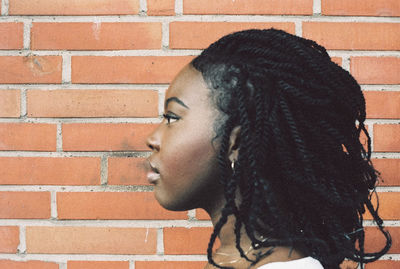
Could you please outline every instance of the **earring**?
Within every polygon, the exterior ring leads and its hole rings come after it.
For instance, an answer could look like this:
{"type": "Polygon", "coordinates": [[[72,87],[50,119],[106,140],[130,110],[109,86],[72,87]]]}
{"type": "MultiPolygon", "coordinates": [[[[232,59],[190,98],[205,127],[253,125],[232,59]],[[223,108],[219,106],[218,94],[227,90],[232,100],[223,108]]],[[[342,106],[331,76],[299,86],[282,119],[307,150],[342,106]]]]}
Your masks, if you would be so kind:
{"type": "Polygon", "coordinates": [[[235,174],[235,168],[234,170],[235,166],[235,161],[232,161],[231,163],[232,173],[235,174]]]}

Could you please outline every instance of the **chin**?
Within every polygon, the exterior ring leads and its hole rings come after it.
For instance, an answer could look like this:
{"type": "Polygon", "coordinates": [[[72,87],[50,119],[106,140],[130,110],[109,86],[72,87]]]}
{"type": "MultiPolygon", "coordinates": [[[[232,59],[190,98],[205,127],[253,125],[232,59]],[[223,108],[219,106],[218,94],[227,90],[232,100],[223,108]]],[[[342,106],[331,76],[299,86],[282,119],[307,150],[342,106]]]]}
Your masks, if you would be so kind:
{"type": "Polygon", "coordinates": [[[155,197],[159,204],[164,208],[171,211],[185,211],[197,208],[194,204],[189,203],[185,203],[181,201],[178,199],[165,199],[165,197],[162,197],[155,192],[155,197]]]}

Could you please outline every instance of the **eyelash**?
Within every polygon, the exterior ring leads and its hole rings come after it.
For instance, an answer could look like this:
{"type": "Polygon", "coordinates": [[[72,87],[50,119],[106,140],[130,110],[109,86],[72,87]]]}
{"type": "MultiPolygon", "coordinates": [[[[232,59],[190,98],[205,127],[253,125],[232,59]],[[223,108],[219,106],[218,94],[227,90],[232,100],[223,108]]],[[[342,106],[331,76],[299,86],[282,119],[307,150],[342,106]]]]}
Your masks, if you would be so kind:
{"type": "Polygon", "coordinates": [[[181,118],[177,116],[172,114],[166,113],[164,113],[163,116],[163,118],[167,120],[167,125],[171,124],[171,119],[174,120],[178,120],[181,118]]]}

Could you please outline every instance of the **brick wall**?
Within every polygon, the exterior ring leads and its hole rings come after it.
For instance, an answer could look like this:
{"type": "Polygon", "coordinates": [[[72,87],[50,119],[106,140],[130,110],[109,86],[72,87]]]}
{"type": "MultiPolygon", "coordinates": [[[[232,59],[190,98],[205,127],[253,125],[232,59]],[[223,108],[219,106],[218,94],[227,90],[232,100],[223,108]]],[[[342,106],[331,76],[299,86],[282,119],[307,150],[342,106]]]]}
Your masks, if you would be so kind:
{"type": "MultiPolygon", "coordinates": [[[[371,269],[384,269],[400,267],[400,22],[400,3],[396,0],[146,0],[2,0],[0,22],[0,269],[89,269],[202,268],[206,260],[205,251],[212,226],[203,211],[194,210],[187,212],[169,212],[161,208],[153,198],[151,186],[146,182],[143,164],[148,153],[144,141],[160,118],[165,90],[177,71],[211,42],[224,34],[241,29],[274,27],[317,41],[326,47],[334,60],[352,73],[362,86],[367,99],[368,127],[373,139],[374,162],[385,180],[379,187],[381,213],[394,239],[393,248],[381,261],[367,267],[371,269]]],[[[375,229],[369,227],[368,250],[372,250],[382,241],[375,229]]]]}

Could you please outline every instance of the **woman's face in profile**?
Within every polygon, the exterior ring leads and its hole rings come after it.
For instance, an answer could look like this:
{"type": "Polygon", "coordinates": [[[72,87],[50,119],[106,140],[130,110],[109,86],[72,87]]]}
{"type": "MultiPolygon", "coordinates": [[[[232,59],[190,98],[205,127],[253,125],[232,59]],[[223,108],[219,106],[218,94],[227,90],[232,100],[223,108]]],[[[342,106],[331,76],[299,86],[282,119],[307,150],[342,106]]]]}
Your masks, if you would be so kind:
{"type": "Polygon", "coordinates": [[[164,105],[164,119],[153,133],[147,138],[147,144],[152,150],[152,155],[148,158],[152,169],[148,174],[149,181],[155,185],[154,191],[156,199],[165,208],[171,210],[187,210],[195,208],[207,208],[211,206],[215,206],[222,196],[222,189],[218,183],[218,176],[217,153],[219,149],[218,138],[213,142],[215,135],[213,127],[215,120],[219,114],[218,110],[214,108],[209,98],[209,90],[200,72],[195,69],[190,65],[186,65],[177,76],[171,84],[166,93],[164,105]]]}

